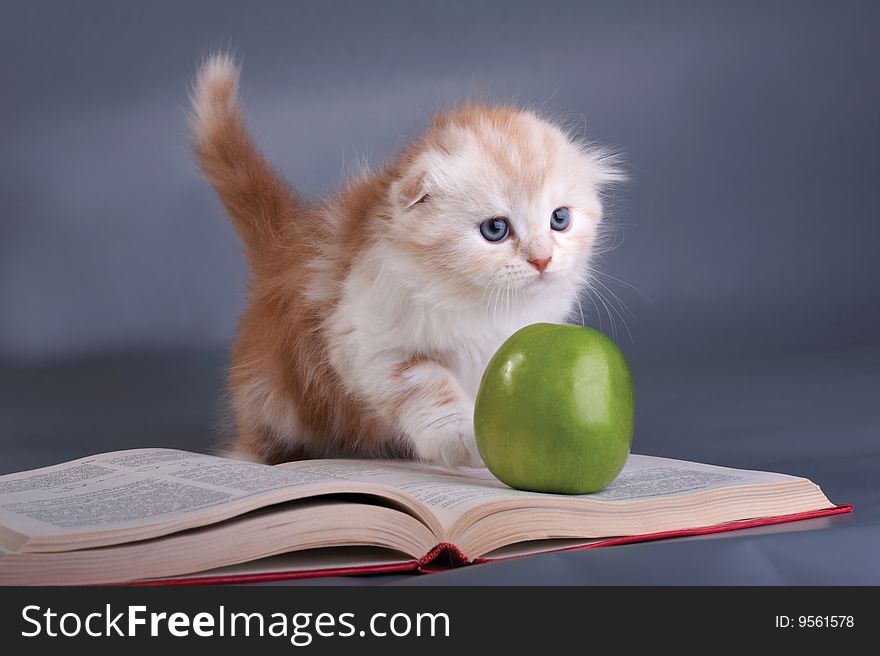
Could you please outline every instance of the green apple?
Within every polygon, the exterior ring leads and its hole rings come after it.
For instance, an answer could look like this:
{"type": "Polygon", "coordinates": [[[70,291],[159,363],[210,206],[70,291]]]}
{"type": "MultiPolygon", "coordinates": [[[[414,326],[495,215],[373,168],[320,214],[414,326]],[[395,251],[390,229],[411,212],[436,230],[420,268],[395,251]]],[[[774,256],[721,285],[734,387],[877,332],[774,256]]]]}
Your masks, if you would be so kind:
{"type": "Polygon", "coordinates": [[[542,492],[580,494],[598,491],[614,480],[624,466],[632,442],[634,415],[634,396],[631,374],[624,355],[610,339],[598,331],[582,326],[539,323],[522,328],[505,341],[491,359],[483,375],[475,402],[474,425],[477,446],[485,464],[498,479],[514,488],[542,492]]]}

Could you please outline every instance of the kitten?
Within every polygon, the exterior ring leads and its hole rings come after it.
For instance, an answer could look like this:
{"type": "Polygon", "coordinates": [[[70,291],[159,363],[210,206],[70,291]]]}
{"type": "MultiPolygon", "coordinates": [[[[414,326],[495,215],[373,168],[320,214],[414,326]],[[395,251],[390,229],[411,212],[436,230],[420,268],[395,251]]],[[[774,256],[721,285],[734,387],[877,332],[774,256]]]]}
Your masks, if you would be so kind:
{"type": "Polygon", "coordinates": [[[492,354],[510,334],[529,323],[563,321],[577,301],[602,213],[599,191],[622,177],[607,154],[572,140],[563,130],[532,113],[504,106],[466,106],[439,114],[424,134],[382,170],[351,181],[336,197],[310,204],[291,191],[258,151],[247,131],[237,97],[238,68],[227,55],[210,57],[199,73],[192,99],[193,146],[201,168],[219,195],[243,243],[252,272],[249,306],[242,319],[228,379],[238,433],[232,455],[269,463],[312,457],[376,456],[413,458],[448,465],[480,465],[473,434],[473,403],[482,372],[492,354]]]}

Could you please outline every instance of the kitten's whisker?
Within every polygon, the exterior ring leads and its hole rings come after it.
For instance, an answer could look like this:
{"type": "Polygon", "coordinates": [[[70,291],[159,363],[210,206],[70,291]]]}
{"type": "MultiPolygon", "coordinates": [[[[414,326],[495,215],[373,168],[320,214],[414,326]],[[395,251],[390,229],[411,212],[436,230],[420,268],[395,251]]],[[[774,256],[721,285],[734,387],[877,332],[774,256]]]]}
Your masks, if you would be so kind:
{"type": "Polygon", "coordinates": [[[633,285],[606,272],[597,269],[592,272],[597,274],[608,278],[631,289],[643,297],[645,300],[650,302],[650,299],[640,290],[633,285]]]}
{"type": "MultiPolygon", "coordinates": [[[[489,294],[486,300],[486,318],[489,319],[489,306],[492,306],[494,299],[496,306],[498,302],[496,295],[498,288],[498,280],[494,278],[490,282],[488,289],[489,294]]],[[[495,310],[493,305],[492,315],[492,324],[495,325],[495,310]]]]}
{"type": "Polygon", "coordinates": [[[581,321],[581,325],[584,325],[584,320],[582,308],[580,308],[579,299],[579,286],[574,284],[570,280],[566,280],[567,285],[573,296],[573,300],[572,307],[570,311],[569,317],[573,321],[574,306],[574,302],[577,302],[580,310],[581,321]]]}
{"type": "Polygon", "coordinates": [[[603,328],[601,313],[591,293],[592,289],[588,285],[584,288],[587,293],[587,297],[590,302],[593,306],[596,313],[596,316],[599,322],[599,329],[602,330],[603,328]]]}
{"type": "MultiPolygon", "coordinates": [[[[600,303],[605,310],[605,312],[609,318],[611,334],[614,340],[616,336],[615,331],[616,328],[614,319],[609,310],[607,305],[598,290],[590,284],[588,289],[591,294],[591,300],[593,294],[595,294],[594,305],[596,299],[600,303]]],[[[603,328],[601,317],[601,312],[599,312],[597,306],[597,310],[599,318],[599,327],[601,331],[603,328]]]]}
{"type": "Polygon", "coordinates": [[[598,289],[594,288],[592,289],[596,294],[599,301],[602,305],[609,319],[611,330],[611,334],[612,338],[615,342],[617,341],[616,334],[616,322],[614,317],[609,308],[607,301],[598,289]]]}
{"type": "Polygon", "coordinates": [[[580,315],[580,323],[582,326],[585,325],[585,318],[581,302],[580,295],[580,289],[576,286],[569,283],[570,287],[572,287],[574,292],[574,296],[580,315]]]}
{"type": "MultiPolygon", "coordinates": [[[[484,287],[482,292],[480,302],[480,307],[483,311],[483,305],[486,300],[487,293],[491,288],[491,283],[484,287]]],[[[484,309],[488,312],[488,303],[484,309]]]]}
{"type": "Polygon", "coordinates": [[[622,231],[618,230],[615,231],[610,230],[600,233],[596,240],[592,255],[599,257],[615,250],[621,246],[624,242],[625,238],[622,231]],[[616,239],[620,234],[620,240],[616,239]]]}
{"type": "Polygon", "coordinates": [[[627,306],[625,302],[621,299],[606,285],[597,278],[594,278],[595,282],[600,285],[610,295],[612,299],[617,301],[624,309],[630,316],[634,318],[635,316],[631,309],[627,306]]]}
{"type": "MultiPolygon", "coordinates": [[[[623,323],[631,342],[635,342],[629,329],[625,318],[620,312],[613,304],[610,300],[606,299],[612,310],[616,313],[623,323]]],[[[596,291],[601,298],[605,298],[598,289],[596,291]]]]}

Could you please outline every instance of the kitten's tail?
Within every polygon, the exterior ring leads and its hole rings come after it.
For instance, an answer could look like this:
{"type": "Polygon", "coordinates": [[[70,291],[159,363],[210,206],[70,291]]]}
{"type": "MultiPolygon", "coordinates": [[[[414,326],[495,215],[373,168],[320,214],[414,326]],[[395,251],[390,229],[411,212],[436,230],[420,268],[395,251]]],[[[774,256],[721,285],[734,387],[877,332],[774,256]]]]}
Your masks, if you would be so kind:
{"type": "Polygon", "coordinates": [[[247,256],[253,267],[259,267],[265,260],[265,256],[281,247],[283,225],[294,217],[299,205],[298,199],[260,153],[246,128],[242,110],[237,101],[239,68],[229,55],[220,53],[209,57],[201,68],[191,95],[191,110],[190,120],[193,136],[193,148],[201,168],[217,192],[244,244],[247,256]]]}

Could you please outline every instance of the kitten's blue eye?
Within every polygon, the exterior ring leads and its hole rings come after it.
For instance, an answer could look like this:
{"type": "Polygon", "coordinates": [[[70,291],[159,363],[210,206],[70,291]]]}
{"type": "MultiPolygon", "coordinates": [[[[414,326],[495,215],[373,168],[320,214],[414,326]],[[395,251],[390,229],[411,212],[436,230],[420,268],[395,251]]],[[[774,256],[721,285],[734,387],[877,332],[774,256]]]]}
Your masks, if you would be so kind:
{"type": "Polygon", "coordinates": [[[566,206],[555,209],[551,216],[551,229],[558,231],[564,231],[571,223],[570,211],[566,206]]]}
{"type": "Polygon", "coordinates": [[[494,242],[502,241],[509,234],[509,224],[506,218],[496,217],[482,222],[479,227],[482,235],[487,241],[494,242]]]}

